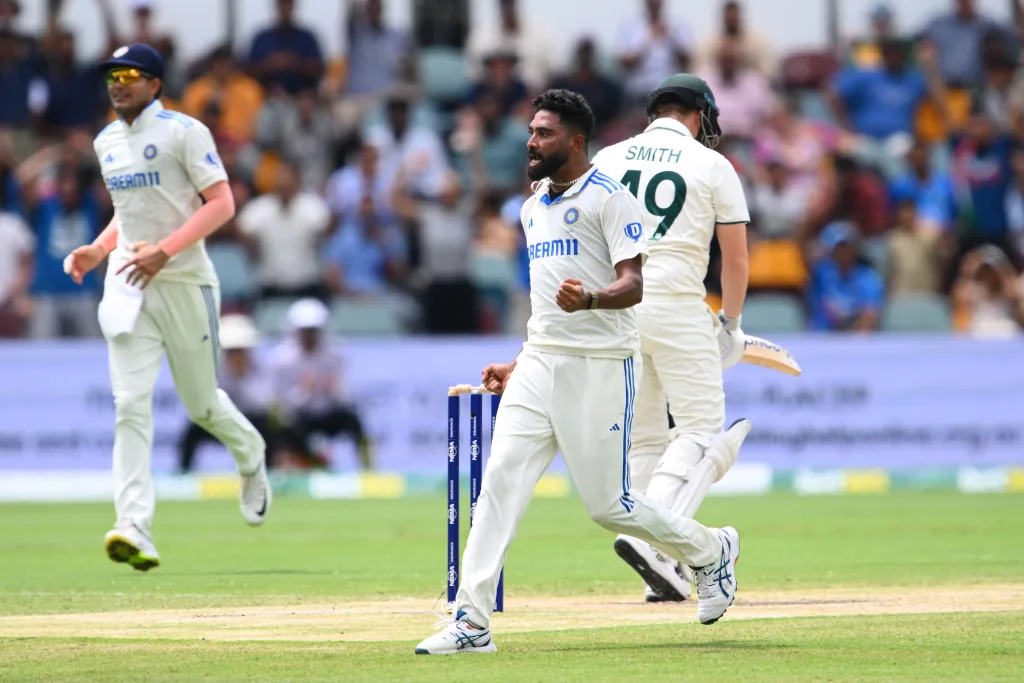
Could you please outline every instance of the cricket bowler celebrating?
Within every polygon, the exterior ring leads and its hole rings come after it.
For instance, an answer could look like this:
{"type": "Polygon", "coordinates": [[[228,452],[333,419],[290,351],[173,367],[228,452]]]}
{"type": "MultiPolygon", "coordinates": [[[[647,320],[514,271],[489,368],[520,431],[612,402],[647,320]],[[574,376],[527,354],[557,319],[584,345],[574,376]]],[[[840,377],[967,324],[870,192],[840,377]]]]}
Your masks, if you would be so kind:
{"type": "Polygon", "coordinates": [[[530,262],[531,316],[524,348],[511,364],[493,364],[482,370],[486,389],[503,395],[488,461],[463,560],[464,568],[452,623],[419,644],[417,654],[497,651],[489,629],[499,576],[507,551],[538,481],[560,450],[575,485],[592,519],[606,529],[640,538],[694,569],[701,592],[697,615],[702,623],[715,623],[733,601],[739,540],[734,528],[710,529],[675,513],[631,487],[627,458],[637,389],[642,371],[639,336],[633,310],[643,297],[642,264],[647,255],[640,205],[628,190],[590,163],[587,148],[595,117],[582,95],[564,90],[549,90],[534,100],[528,147],[528,175],[538,182],[521,212],[530,262]]]}
{"type": "Polygon", "coordinates": [[[162,358],[166,354],[176,389],[191,419],[227,446],[242,476],[240,499],[242,515],[250,526],[263,523],[272,498],[266,470],[264,440],[217,385],[219,354],[219,282],[205,250],[204,239],[234,215],[234,202],[210,132],[202,123],[182,114],[164,109],[158,99],[165,65],[159,53],[147,45],[135,44],[117,49],[100,67],[105,74],[111,101],[118,118],[100,133],[93,144],[115,211],[113,220],[92,244],[73,250],[64,266],[76,283],[110,255],[98,320],[108,343],[110,374],[116,412],[113,466],[117,523],[104,539],[108,557],[143,571],[159,566],[160,558],[149,533],[156,501],[150,464],[153,433],[152,398],[162,358]]]}
{"type": "MultiPolygon", "coordinates": [[[[725,412],[722,370],[739,362],[745,347],[739,321],[749,279],[746,231],[749,215],[740,180],[728,159],[713,150],[721,133],[714,96],[706,82],[690,74],[678,74],[662,82],[646,99],[650,125],[642,134],[602,150],[594,159],[595,165],[628,188],[645,209],[642,218],[651,256],[644,269],[644,297],[636,312],[643,368],[629,457],[634,486],[677,515],[692,518],[710,488],[735,463],[741,444],[751,428],[749,420],[739,420],[723,433],[725,412]],[[721,245],[723,308],[716,316],[704,302],[710,243],[715,232],[721,245]],[[669,428],[666,398],[675,426],[669,428]]],[[[645,579],[647,601],[682,601],[691,595],[691,579],[686,566],[662,555],[648,543],[624,534],[615,540],[615,551],[645,579]]]]}

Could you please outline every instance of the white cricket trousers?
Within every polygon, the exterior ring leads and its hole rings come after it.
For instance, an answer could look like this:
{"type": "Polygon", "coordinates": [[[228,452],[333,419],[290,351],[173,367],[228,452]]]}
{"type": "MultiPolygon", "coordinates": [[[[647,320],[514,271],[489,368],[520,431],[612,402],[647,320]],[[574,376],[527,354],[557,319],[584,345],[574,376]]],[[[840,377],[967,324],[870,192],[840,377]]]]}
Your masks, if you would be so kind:
{"type": "Polygon", "coordinates": [[[725,399],[717,335],[720,323],[705,302],[697,296],[661,297],[645,295],[644,301],[635,308],[640,333],[643,374],[638,392],[630,458],[631,472],[635,487],[646,492],[652,474],[670,442],[681,436],[706,448],[713,437],[723,430],[725,418],[725,399]],[[670,412],[675,427],[670,431],[668,420],[670,412]]]}
{"type": "Polygon", "coordinates": [[[258,469],[265,456],[265,442],[258,432],[217,385],[217,372],[219,361],[219,288],[153,280],[146,288],[141,311],[132,332],[108,338],[110,374],[116,410],[113,468],[117,527],[133,524],[149,535],[155,507],[155,493],[151,468],[154,387],[165,352],[178,394],[190,418],[218,439],[228,448],[241,473],[250,474],[258,469]]]}
{"type": "Polygon", "coordinates": [[[470,623],[487,627],[494,606],[498,579],[507,551],[539,480],[560,450],[576,489],[592,519],[607,530],[643,539],[689,566],[705,566],[720,558],[721,544],[713,532],[695,521],[677,515],[630,487],[630,475],[627,458],[636,389],[642,368],[638,357],[621,360],[561,355],[526,349],[521,354],[504,392],[495,425],[492,446],[463,560],[462,578],[456,600],[456,611],[465,612],[470,623]]]}

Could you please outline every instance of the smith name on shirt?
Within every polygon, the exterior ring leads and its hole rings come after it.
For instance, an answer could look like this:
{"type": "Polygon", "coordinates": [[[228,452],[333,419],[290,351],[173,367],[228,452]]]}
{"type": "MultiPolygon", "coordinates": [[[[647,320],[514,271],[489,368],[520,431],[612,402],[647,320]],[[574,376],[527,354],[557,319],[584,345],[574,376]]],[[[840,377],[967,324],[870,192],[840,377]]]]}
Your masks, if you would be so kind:
{"type": "Polygon", "coordinates": [[[627,153],[626,160],[632,160],[662,162],[666,161],[666,153],[668,154],[667,161],[672,162],[680,162],[682,151],[678,149],[645,147],[632,145],[628,148],[627,153]]]}
{"type": "Polygon", "coordinates": [[[565,238],[539,242],[528,246],[528,256],[530,261],[537,259],[546,258],[552,256],[579,256],[579,244],[578,239],[574,239],[565,238]]]}
{"type": "Polygon", "coordinates": [[[160,184],[160,176],[159,172],[142,173],[115,175],[104,178],[109,192],[124,190],[128,190],[159,186],[160,184]]]}

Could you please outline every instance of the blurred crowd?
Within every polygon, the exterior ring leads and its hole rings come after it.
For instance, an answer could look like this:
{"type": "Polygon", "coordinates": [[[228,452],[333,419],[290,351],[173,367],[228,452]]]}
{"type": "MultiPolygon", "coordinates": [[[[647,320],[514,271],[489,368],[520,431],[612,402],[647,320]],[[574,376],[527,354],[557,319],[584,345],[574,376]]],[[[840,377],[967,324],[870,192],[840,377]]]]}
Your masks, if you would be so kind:
{"type": "MultiPolygon", "coordinates": [[[[223,313],[249,313],[263,334],[280,334],[292,302],[312,297],[325,303],[331,333],[521,334],[529,311],[527,267],[519,210],[529,189],[525,174],[530,99],[551,85],[579,91],[590,101],[599,122],[590,152],[644,130],[644,95],[671,73],[691,70],[709,81],[722,111],[722,151],[741,173],[750,207],[751,290],[743,327],[777,330],[951,330],[979,335],[1018,334],[1024,327],[1024,145],[1024,72],[1020,69],[1023,25],[1001,24],[979,13],[973,0],[955,0],[923,26],[902,26],[896,2],[871,11],[869,34],[830,50],[782,54],[747,19],[744,2],[722,2],[720,24],[703,36],[666,17],[662,0],[635,0],[635,19],[622,26],[615,45],[580,37],[568,65],[557,64],[555,38],[542,18],[527,16],[514,0],[497,0],[497,22],[470,30],[464,38],[420,45],[422,32],[389,26],[382,0],[348,2],[344,55],[325,55],[314,27],[295,23],[295,0],[275,0],[276,20],[241,46],[224,44],[190,65],[176,55],[174,36],[156,31],[153,0],[132,0],[132,30],[120,31],[104,0],[95,0],[107,30],[107,53],[126,42],[147,42],[160,49],[169,64],[163,104],[201,120],[212,130],[231,179],[238,215],[206,245],[222,282],[223,313]]],[[[95,336],[101,273],[76,288],[62,272],[61,261],[72,248],[92,240],[110,218],[111,208],[92,150],[93,135],[113,118],[95,63],[76,60],[75,35],[62,27],[56,11],[42,36],[21,33],[18,0],[0,0],[0,336],[95,336]]],[[[718,297],[716,245],[712,245],[712,268],[706,283],[710,304],[718,297]]]]}

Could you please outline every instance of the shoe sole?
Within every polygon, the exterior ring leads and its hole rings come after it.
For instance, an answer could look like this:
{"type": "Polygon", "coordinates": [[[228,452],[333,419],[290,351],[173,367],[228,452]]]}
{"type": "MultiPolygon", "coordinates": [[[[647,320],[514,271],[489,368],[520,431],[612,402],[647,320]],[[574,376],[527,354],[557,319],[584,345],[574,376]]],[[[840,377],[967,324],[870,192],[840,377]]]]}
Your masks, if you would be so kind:
{"type": "Polygon", "coordinates": [[[158,558],[143,554],[135,544],[120,536],[114,536],[106,541],[106,549],[108,557],[116,563],[127,563],[136,570],[145,572],[160,565],[158,558]]]}
{"type": "Polygon", "coordinates": [[[425,648],[415,648],[415,655],[451,655],[477,653],[493,653],[498,651],[492,640],[488,645],[480,647],[466,648],[456,650],[437,652],[431,652],[425,648]]]}
{"type": "Polygon", "coordinates": [[[687,599],[670,583],[650,567],[649,563],[641,556],[637,552],[630,543],[622,539],[616,539],[613,546],[618,556],[636,571],[649,587],[659,595],[661,599],[657,600],[646,599],[647,602],[683,602],[687,599]]]}
{"type": "MultiPolygon", "coordinates": [[[[708,621],[701,621],[701,625],[710,625],[714,624],[724,616],[728,609],[732,605],[738,590],[738,581],[735,581],[733,594],[725,610],[717,617],[708,621]]],[[[738,565],[740,557],[740,546],[738,532],[737,534],[737,555],[733,562],[734,567],[738,565]]]]}

